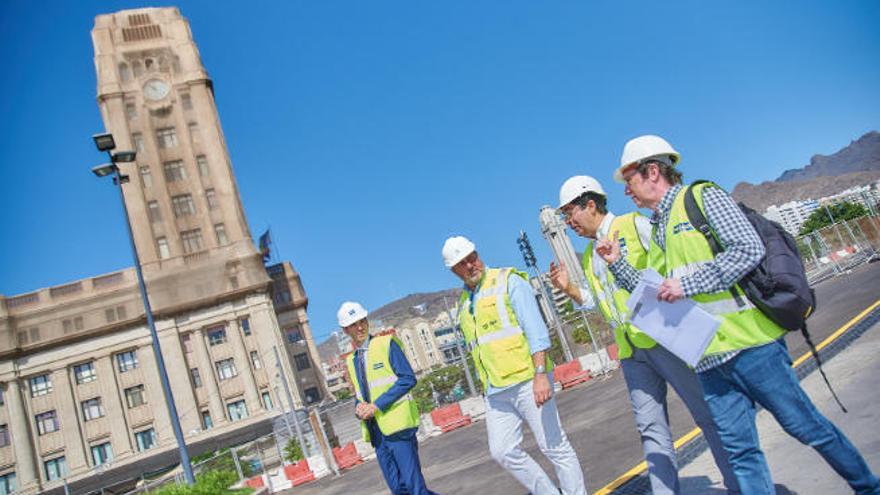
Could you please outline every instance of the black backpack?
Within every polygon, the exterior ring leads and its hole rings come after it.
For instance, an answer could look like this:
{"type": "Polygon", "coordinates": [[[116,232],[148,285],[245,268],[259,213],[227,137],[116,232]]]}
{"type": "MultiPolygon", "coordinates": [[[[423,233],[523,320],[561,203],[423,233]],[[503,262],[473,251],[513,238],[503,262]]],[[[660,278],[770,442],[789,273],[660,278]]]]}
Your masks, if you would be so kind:
{"type": "MultiPolygon", "coordinates": [[[[835,399],[843,411],[847,411],[835,394],[821,366],[820,358],[807,329],[806,321],[814,311],[816,303],[814,291],[809,285],[803,264],[794,239],[781,225],[768,219],[742,203],[737,204],[763,241],[765,248],[765,256],[758,265],[738,282],[746,297],[769,318],[788,331],[801,331],[817,363],[819,370],[835,399]]],[[[724,250],[695,199],[692,186],[705,183],[713,187],[719,187],[708,181],[696,181],[685,190],[684,204],[690,224],[705,237],[714,256],[724,250]]],[[[734,286],[729,290],[742,307],[742,297],[734,286]]]]}

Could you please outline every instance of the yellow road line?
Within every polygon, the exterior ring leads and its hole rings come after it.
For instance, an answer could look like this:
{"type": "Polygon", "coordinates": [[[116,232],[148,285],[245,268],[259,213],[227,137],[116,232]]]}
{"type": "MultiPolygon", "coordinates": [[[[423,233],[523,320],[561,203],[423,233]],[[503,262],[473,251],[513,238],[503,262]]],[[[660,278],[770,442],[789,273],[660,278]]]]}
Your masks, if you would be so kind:
{"type": "MultiPolygon", "coordinates": [[[[647,463],[643,461],[624,473],[608,484],[596,491],[593,495],[608,495],[627,482],[647,470],[647,463]]],[[[874,303],[844,324],[828,337],[816,346],[817,351],[820,351],[842,335],[856,324],[871,312],[880,306],[880,298],[874,303]]],[[[674,448],[679,449],[685,444],[698,436],[702,431],[698,428],[694,428],[674,442],[674,448]]],[[[796,367],[812,356],[812,352],[808,351],[794,361],[792,366],[796,367]]]]}

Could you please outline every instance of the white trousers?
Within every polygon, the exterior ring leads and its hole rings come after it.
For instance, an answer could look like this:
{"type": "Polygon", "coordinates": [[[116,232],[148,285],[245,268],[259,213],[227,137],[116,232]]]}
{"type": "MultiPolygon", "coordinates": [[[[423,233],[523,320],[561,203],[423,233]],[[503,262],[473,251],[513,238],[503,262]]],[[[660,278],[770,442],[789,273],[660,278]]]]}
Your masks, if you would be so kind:
{"type": "Polygon", "coordinates": [[[487,411],[486,415],[489,449],[493,458],[534,495],[556,495],[560,492],[546,473],[521,446],[523,421],[528,424],[541,451],[553,463],[563,495],[587,495],[582,469],[575,452],[562,429],[554,397],[538,408],[534,400],[532,382],[530,380],[486,396],[487,411]]]}

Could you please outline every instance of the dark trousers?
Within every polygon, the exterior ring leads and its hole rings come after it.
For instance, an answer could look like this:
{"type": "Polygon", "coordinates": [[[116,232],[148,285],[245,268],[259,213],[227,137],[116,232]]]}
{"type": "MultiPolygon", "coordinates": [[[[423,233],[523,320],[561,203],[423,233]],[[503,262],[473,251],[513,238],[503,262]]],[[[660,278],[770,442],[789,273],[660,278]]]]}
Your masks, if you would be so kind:
{"type": "Polygon", "coordinates": [[[397,495],[436,495],[435,493],[427,489],[421,470],[416,433],[416,428],[406,430],[387,436],[382,435],[377,428],[371,428],[371,438],[382,473],[392,494],[397,495]]]}

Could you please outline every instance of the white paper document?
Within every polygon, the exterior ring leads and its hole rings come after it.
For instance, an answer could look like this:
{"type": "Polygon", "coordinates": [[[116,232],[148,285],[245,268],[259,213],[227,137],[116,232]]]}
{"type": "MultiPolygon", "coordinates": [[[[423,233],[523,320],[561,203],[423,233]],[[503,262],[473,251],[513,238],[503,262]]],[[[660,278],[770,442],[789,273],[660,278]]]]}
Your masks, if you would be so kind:
{"type": "Polygon", "coordinates": [[[721,321],[701,308],[692,299],[684,299],[671,303],[657,300],[658,287],[664,280],[656,271],[649,269],[643,272],[642,279],[632,293],[627,303],[631,323],[647,334],[668,350],[694,368],[713,338],[721,321]]]}

